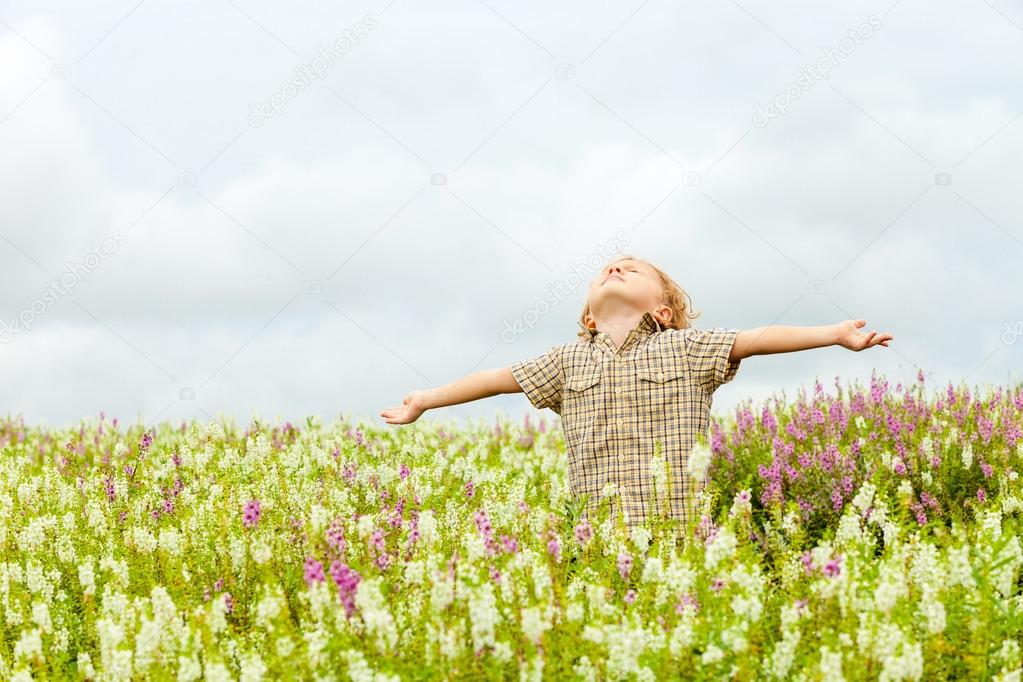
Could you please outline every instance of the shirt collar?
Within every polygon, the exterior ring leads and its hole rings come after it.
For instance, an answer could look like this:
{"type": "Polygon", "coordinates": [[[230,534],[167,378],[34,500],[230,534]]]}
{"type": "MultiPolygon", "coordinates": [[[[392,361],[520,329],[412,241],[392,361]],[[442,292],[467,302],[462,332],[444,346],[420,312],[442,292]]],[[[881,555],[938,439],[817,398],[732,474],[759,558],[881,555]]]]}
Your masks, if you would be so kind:
{"type": "MultiPolygon", "coordinates": [[[[641,336],[645,336],[663,330],[662,326],[650,312],[645,312],[638,325],[633,329],[641,336]]],[[[593,340],[599,332],[599,330],[587,328],[581,321],[577,323],[581,329],[589,334],[588,339],[593,340]]]]}

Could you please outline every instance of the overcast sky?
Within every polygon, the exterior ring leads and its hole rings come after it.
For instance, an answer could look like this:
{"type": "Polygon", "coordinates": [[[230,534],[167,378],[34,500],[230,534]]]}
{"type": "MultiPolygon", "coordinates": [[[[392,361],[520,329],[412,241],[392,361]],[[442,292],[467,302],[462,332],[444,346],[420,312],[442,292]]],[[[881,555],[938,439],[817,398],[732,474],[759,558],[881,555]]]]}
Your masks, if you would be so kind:
{"type": "MultiPolygon", "coordinates": [[[[930,385],[1019,381],[1023,349],[1023,170],[1023,94],[1016,65],[1023,57],[1023,9],[1005,0],[949,1],[676,3],[659,0],[620,2],[264,2],[255,0],[50,2],[3,0],[0,11],[0,410],[36,423],[69,424],[104,411],[125,420],[332,416],[342,412],[371,419],[415,389],[439,386],[478,369],[505,366],[574,339],[588,279],[614,239],[668,271],[702,311],[697,328],[829,324],[856,317],[896,340],[856,354],[837,347],[745,359],[735,379],[715,393],[715,411],[841,378],[866,384],[874,367],[894,385],[924,371],[930,385]]],[[[519,393],[430,412],[423,419],[536,414],[519,393]]]]}

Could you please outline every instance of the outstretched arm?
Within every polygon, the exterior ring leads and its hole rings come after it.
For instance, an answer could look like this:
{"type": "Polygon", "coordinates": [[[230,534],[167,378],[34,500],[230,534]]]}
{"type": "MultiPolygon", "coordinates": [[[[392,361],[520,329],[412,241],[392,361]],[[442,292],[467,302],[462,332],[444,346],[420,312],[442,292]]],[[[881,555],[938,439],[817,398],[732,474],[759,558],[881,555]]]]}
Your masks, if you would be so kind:
{"type": "Polygon", "coordinates": [[[473,372],[458,380],[434,389],[412,391],[404,399],[401,405],[381,410],[380,415],[390,424],[406,424],[415,421],[428,409],[464,403],[498,394],[520,392],[522,389],[513,377],[509,368],[498,368],[473,372]]]}
{"type": "Polygon", "coordinates": [[[858,330],[866,324],[864,319],[845,321],[837,324],[809,327],[772,325],[741,331],[736,337],[728,360],[739,360],[751,356],[797,351],[834,345],[839,345],[850,350],[857,351],[876,345],[888,346],[888,341],[895,339],[890,333],[880,333],[873,331],[868,334],[858,330]]]}

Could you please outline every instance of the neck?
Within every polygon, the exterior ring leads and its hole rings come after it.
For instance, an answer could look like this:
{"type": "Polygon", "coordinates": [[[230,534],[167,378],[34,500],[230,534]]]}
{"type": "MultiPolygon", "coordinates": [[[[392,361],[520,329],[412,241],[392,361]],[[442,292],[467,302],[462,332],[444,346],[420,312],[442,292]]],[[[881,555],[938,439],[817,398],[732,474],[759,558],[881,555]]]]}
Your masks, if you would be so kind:
{"type": "Polygon", "coordinates": [[[608,333],[616,349],[621,347],[631,330],[638,326],[644,315],[644,311],[625,310],[609,312],[602,316],[593,315],[597,330],[608,333]]]}

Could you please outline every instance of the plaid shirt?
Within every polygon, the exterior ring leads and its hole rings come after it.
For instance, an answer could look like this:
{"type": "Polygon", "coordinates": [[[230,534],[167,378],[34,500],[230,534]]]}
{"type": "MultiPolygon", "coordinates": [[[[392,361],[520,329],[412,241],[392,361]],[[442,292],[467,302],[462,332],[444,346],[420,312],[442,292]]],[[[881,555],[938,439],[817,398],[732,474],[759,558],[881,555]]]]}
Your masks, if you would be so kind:
{"type": "MultiPolygon", "coordinates": [[[[570,484],[573,495],[589,494],[588,512],[596,506],[606,483],[616,483],[631,527],[642,522],[655,507],[654,482],[650,465],[656,441],[669,469],[666,480],[671,491],[657,491],[657,498],[670,517],[686,522],[693,513],[693,497],[706,481],[690,481],[686,463],[697,434],[707,433],[713,391],[734,377],[741,362],[727,360],[739,329],[715,328],[711,330],[663,328],[648,311],[617,351],[608,333],[589,330],[589,339],[552,347],[545,354],[511,365],[511,373],[535,408],[549,408],[560,415],[568,454],[570,484]]],[[[612,497],[612,510],[619,508],[612,497]]]]}

